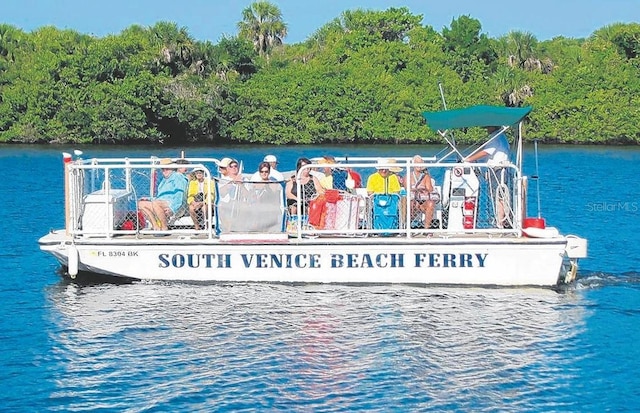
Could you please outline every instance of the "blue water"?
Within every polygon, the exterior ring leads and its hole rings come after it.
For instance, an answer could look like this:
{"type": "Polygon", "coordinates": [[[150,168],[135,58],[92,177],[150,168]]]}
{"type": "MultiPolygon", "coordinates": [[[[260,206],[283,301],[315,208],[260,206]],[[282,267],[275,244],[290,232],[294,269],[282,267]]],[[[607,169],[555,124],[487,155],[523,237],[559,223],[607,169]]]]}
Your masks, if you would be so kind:
{"type": "MultiPolygon", "coordinates": [[[[422,288],[407,286],[297,286],[254,284],[217,284],[205,285],[152,283],[78,285],[61,279],[56,261],[38,250],[37,239],[51,228],[63,227],[63,199],[60,150],[69,148],[4,147],[0,149],[1,236],[0,327],[0,410],[5,411],[110,411],[145,412],[204,411],[350,411],[371,412],[406,411],[616,411],[638,411],[640,404],[640,252],[640,189],[640,148],[540,147],[540,211],[548,224],[588,238],[590,258],[582,261],[577,284],[560,291],[534,289],[422,288]]],[[[282,158],[281,170],[292,170],[297,156],[364,154],[363,148],[260,148],[234,147],[224,153],[242,159],[246,169],[253,170],[267,150],[282,158]]],[[[88,156],[148,156],[151,149],[137,148],[122,149],[85,147],[88,156]]],[[[417,147],[376,146],[367,153],[412,155],[417,147]]],[[[536,182],[530,182],[529,215],[537,215],[536,182]]],[[[214,148],[189,149],[189,155],[214,155],[214,148]]],[[[176,148],[153,151],[158,156],[177,156],[176,148]]],[[[536,171],[532,155],[525,160],[528,174],[536,171]]]]}

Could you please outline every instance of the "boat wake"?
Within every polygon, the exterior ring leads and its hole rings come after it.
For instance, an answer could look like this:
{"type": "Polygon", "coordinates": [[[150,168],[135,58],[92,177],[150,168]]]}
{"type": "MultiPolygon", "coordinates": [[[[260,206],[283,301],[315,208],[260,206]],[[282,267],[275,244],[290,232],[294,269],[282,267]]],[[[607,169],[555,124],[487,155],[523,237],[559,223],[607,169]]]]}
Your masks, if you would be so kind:
{"type": "Polygon", "coordinates": [[[640,272],[634,271],[630,271],[616,274],[599,271],[582,271],[579,275],[574,287],[576,289],[596,289],[605,287],[626,285],[635,288],[640,288],[640,272]]]}

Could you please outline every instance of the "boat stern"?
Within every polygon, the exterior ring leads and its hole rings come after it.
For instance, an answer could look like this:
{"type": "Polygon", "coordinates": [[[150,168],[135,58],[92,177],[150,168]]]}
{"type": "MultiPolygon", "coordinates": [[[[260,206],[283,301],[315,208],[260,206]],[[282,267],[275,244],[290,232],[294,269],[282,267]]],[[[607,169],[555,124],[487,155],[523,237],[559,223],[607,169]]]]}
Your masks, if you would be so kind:
{"type": "Polygon", "coordinates": [[[578,237],[573,235],[569,235],[564,238],[568,241],[565,247],[565,258],[563,262],[560,279],[561,283],[568,284],[572,283],[577,278],[578,264],[578,260],[582,258],[587,258],[587,239],[578,237]]]}

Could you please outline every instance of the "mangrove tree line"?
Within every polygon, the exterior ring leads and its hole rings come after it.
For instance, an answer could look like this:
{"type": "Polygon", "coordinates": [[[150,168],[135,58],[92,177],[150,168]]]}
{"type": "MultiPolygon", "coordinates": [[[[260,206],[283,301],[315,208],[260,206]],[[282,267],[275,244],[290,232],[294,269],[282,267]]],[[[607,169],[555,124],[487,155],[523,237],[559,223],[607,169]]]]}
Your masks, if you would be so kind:
{"type": "MultiPolygon", "coordinates": [[[[135,143],[176,144],[201,143],[262,143],[281,144],[304,143],[441,142],[440,137],[425,126],[420,112],[443,109],[438,84],[443,84],[448,109],[478,104],[534,107],[526,126],[526,139],[566,143],[640,143],[640,24],[615,24],[598,29],[586,40],[561,37],[539,42],[531,33],[516,31],[495,39],[483,34],[480,20],[462,15],[440,31],[422,23],[424,16],[411,14],[407,8],[346,11],[320,28],[304,42],[286,45],[287,26],[277,6],[261,0],[239,12],[238,35],[223,37],[216,43],[194,39],[185,28],[171,22],[159,22],[150,27],[132,26],[115,35],[100,37],[45,26],[28,33],[8,24],[0,24],[0,143],[135,143]]],[[[461,140],[473,138],[473,131],[456,136],[461,140]]]]}

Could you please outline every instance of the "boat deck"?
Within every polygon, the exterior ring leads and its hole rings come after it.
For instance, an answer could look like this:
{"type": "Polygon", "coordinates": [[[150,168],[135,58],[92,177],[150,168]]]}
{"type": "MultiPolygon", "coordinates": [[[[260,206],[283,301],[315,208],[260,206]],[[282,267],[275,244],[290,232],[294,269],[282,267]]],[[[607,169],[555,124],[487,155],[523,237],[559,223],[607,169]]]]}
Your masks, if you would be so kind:
{"type": "MultiPolygon", "coordinates": [[[[427,245],[488,244],[533,245],[542,243],[547,244],[555,239],[543,238],[533,238],[518,236],[514,233],[491,235],[475,233],[458,234],[454,236],[443,234],[423,232],[413,234],[409,237],[402,234],[386,235],[347,236],[325,235],[296,237],[290,235],[285,237],[277,236],[270,238],[260,234],[237,234],[231,239],[212,237],[205,234],[166,233],[161,236],[153,231],[142,231],[136,234],[120,234],[110,237],[72,237],[66,234],[64,230],[54,230],[40,240],[40,245],[49,245],[64,244],[73,242],[77,245],[165,245],[169,244],[180,245],[274,245],[325,245],[329,244],[360,245],[391,245],[416,244],[427,245]]],[[[566,239],[562,237],[556,237],[557,243],[566,243],[566,239]]]]}

